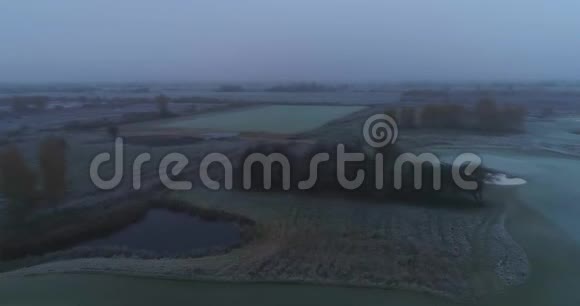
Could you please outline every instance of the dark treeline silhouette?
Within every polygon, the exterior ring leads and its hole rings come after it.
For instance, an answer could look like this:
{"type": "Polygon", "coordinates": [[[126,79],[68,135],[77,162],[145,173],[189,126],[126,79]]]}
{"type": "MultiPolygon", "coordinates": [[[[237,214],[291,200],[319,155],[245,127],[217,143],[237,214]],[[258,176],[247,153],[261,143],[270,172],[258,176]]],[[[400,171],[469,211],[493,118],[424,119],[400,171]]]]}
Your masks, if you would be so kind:
{"type": "MultiPolygon", "coordinates": [[[[395,167],[395,162],[402,152],[397,146],[389,146],[371,153],[362,145],[356,143],[345,145],[345,152],[367,152],[365,160],[360,162],[346,162],[344,170],[346,178],[350,180],[355,178],[359,170],[364,170],[365,178],[361,186],[352,191],[344,188],[338,179],[337,152],[337,144],[323,143],[318,143],[304,147],[285,144],[261,144],[246,150],[234,164],[234,188],[244,190],[244,162],[250,154],[257,153],[268,155],[275,153],[281,153],[288,159],[290,166],[290,191],[315,195],[338,195],[360,197],[381,200],[397,200],[412,201],[423,200],[436,201],[440,196],[449,197],[467,195],[477,202],[481,203],[481,189],[472,191],[465,191],[459,188],[452,178],[452,168],[450,164],[441,163],[441,189],[434,187],[433,166],[428,163],[423,163],[421,179],[422,185],[420,189],[415,188],[414,183],[415,173],[411,164],[407,163],[401,168],[402,188],[395,188],[394,178],[398,171],[395,167]],[[330,160],[319,164],[317,180],[313,187],[307,190],[302,190],[298,187],[300,182],[306,180],[310,177],[310,162],[317,153],[326,153],[330,154],[330,160]],[[381,153],[383,157],[382,167],[378,167],[375,153],[381,153]],[[376,187],[378,176],[382,177],[383,185],[381,189],[376,187]]],[[[271,189],[264,189],[264,167],[259,163],[254,163],[251,168],[251,186],[248,190],[262,192],[283,190],[284,170],[280,163],[274,162],[271,167],[272,171],[271,189]]],[[[480,189],[486,176],[486,170],[481,168],[471,175],[463,178],[468,181],[478,182],[480,189]]]]}
{"type": "MultiPolygon", "coordinates": [[[[161,118],[178,116],[170,110],[170,103],[175,101],[164,95],[159,95],[152,99],[142,99],[137,103],[151,103],[155,104],[157,111],[155,112],[147,112],[125,113],[118,118],[111,118],[105,117],[92,120],[77,120],[69,122],[64,125],[64,129],[75,130],[81,130],[101,128],[117,124],[122,124],[139,122],[161,118]]],[[[129,104],[134,102],[125,102],[129,104]]]]}
{"type": "Polygon", "coordinates": [[[15,146],[9,146],[0,151],[0,192],[8,198],[11,207],[18,206],[26,207],[26,204],[32,204],[39,200],[46,200],[55,201],[64,198],[66,191],[66,143],[63,138],[55,137],[48,137],[42,141],[39,147],[38,155],[39,161],[39,175],[31,169],[19,148],[15,146]]]}
{"type": "Polygon", "coordinates": [[[226,85],[222,85],[218,87],[215,91],[218,92],[243,92],[245,91],[243,87],[239,85],[227,84],[226,85]]]}
{"type": "Polygon", "coordinates": [[[36,175],[29,167],[21,151],[15,146],[9,146],[0,151],[0,191],[9,199],[11,203],[31,203],[35,198],[36,185],[38,180],[36,175]]]}
{"type": "Polygon", "coordinates": [[[405,128],[432,128],[455,129],[477,130],[485,132],[522,132],[525,128],[525,123],[527,115],[527,111],[525,107],[508,105],[498,106],[494,100],[490,99],[482,99],[471,109],[459,104],[446,103],[436,104],[428,104],[421,107],[404,107],[396,109],[389,109],[384,113],[396,119],[399,126],[405,128]]]}
{"type": "Polygon", "coordinates": [[[18,113],[22,113],[36,111],[41,111],[45,110],[48,104],[49,98],[45,96],[16,96],[18,97],[13,97],[9,99],[11,105],[12,111],[18,113]]]}
{"type": "Polygon", "coordinates": [[[109,126],[108,126],[106,131],[109,137],[114,140],[115,139],[119,136],[119,127],[116,125],[111,125],[109,126]]]}
{"type": "Polygon", "coordinates": [[[449,97],[449,92],[446,90],[441,90],[419,89],[409,90],[402,93],[400,98],[401,102],[412,101],[423,101],[430,100],[447,101],[449,97]]]}
{"type": "Polygon", "coordinates": [[[172,102],[175,103],[192,103],[211,104],[226,104],[232,102],[227,100],[210,97],[188,96],[190,97],[176,97],[172,98],[172,102]]]}
{"type": "Polygon", "coordinates": [[[303,83],[298,83],[282,85],[277,85],[266,89],[265,91],[270,92],[332,92],[337,91],[341,89],[345,89],[345,86],[329,86],[313,82],[307,82],[303,83]]]}
{"type": "Polygon", "coordinates": [[[539,115],[540,118],[545,118],[543,119],[552,118],[555,114],[555,112],[553,107],[544,107],[541,111],[539,115]]]}
{"type": "Polygon", "coordinates": [[[158,110],[161,117],[165,117],[173,115],[172,114],[169,109],[170,98],[164,95],[160,95],[155,98],[155,102],[157,105],[158,110]]]}
{"type": "Polygon", "coordinates": [[[66,188],[66,152],[67,144],[63,138],[55,137],[49,137],[41,142],[39,149],[40,173],[42,177],[43,197],[48,200],[56,200],[61,199],[65,196],[66,188]]]}

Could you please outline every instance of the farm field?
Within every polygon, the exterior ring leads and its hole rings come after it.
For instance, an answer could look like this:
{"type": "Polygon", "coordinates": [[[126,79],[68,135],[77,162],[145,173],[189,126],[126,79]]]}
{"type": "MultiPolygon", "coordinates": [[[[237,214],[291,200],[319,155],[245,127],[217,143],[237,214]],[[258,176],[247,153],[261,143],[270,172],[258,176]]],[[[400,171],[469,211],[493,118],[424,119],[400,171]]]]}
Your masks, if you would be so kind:
{"type": "MultiPolygon", "coordinates": [[[[292,304],[317,305],[321,303],[340,305],[350,305],[355,300],[366,305],[379,305],[388,300],[399,305],[460,305],[446,299],[405,290],[384,290],[274,284],[238,284],[234,283],[173,281],[157,279],[121,277],[107,275],[71,274],[49,274],[32,277],[5,275],[0,278],[0,292],[7,302],[14,301],[14,305],[57,305],[74,305],[86,297],[94,297],[93,303],[98,304],[122,305],[129,302],[140,302],[144,305],[154,305],[160,301],[179,302],[193,301],[210,303],[216,305],[228,305],[234,300],[240,305],[268,305],[274,303],[281,305],[292,304]],[[144,294],[126,294],[120,299],[114,294],[120,290],[127,292],[154,292],[155,296],[144,294]],[[254,295],[260,295],[262,303],[256,303],[254,295]],[[72,295],[63,291],[74,288],[72,295]],[[23,289],[30,293],[23,299],[23,289]]],[[[541,198],[536,197],[539,181],[545,172],[538,170],[555,167],[560,159],[536,157],[542,164],[535,170],[527,171],[516,163],[502,164],[508,158],[519,158],[515,155],[508,156],[504,153],[488,153],[488,158],[494,166],[504,166],[506,171],[522,175],[530,183],[520,187],[510,202],[506,214],[506,227],[516,242],[526,251],[532,272],[528,280],[523,284],[480,299],[475,305],[512,305],[523,302],[527,305],[546,305],[557,300],[559,305],[578,305],[580,288],[575,287],[577,275],[580,271],[580,265],[577,260],[580,255],[580,249],[571,232],[558,226],[561,222],[557,215],[545,215],[542,206],[563,207],[570,204],[569,199],[560,197],[548,204],[541,198]]],[[[247,203],[236,206],[238,211],[254,212],[254,217],[261,220],[282,218],[286,213],[275,208],[269,212],[255,209],[261,205],[255,198],[247,203]]],[[[306,211],[313,210],[311,203],[304,203],[295,213],[298,222],[305,222],[306,211]]],[[[342,225],[330,221],[326,226],[331,228],[342,225]]],[[[207,201],[207,205],[216,205],[222,201],[215,199],[214,203],[207,201]]]]}
{"type": "Polygon", "coordinates": [[[362,106],[307,106],[285,105],[271,105],[237,111],[225,112],[189,118],[182,118],[166,123],[161,124],[159,128],[188,129],[197,129],[227,132],[262,132],[276,134],[294,134],[309,131],[321,126],[329,122],[343,117],[365,108],[362,106]]]}
{"type": "MultiPolygon", "coordinates": [[[[575,220],[577,214],[575,184],[578,180],[578,136],[569,131],[579,127],[576,117],[564,116],[549,121],[528,117],[528,130],[524,133],[492,135],[445,130],[403,129],[397,143],[412,152],[434,152],[443,158],[467,151],[480,154],[486,166],[521,179],[525,184],[518,186],[496,186],[485,189],[485,207],[460,207],[428,201],[417,203],[381,202],[324,195],[314,196],[211,191],[196,187],[193,191],[164,193],[164,198],[184,203],[195,209],[212,210],[245,217],[257,223],[257,239],[250,243],[195,257],[158,257],[128,250],[122,255],[64,249],[22,261],[4,263],[0,283],[12,283],[4,287],[15,292],[26,286],[38,296],[59,305],[76,304],[82,296],[91,296],[90,288],[101,288],[105,292],[118,292],[123,285],[130,293],[119,301],[111,293],[95,297],[95,301],[108,304],[156,301],[132,294],[155,285],[158,295],[170,301],[191,301],[193,291],[203,300],[217,305],[231,303],[230,299],[220,298],[218,292],[225,292],[251,304],[249,296],[266,289],[264,303],[276,301],[277,296],[289,304],[319,302],[346,304],[363,292],[368,292],[365,303],[373,306],[387,299],[405,305],[455,305],[453,301],[465,299],[476,305],[510,305],[524,300],[529,305],[542,305],[557,299],[563,305],[578,300],[573,282],[580,269],[576,261],[580,236],[575,220]],[[79,296],[70,295],[64,299],[52,285],[71,283],[78,287],[79,296]],[[318,299],[308,299],[310,292],[319,292],[318,299]]],[[[189,115],[160,117],[144,122],[119,125],[121,135],[125,136],[124,175],[120,188],[112,192],[100,192],[90,183],[87,171],[92,157],[101,152],[112,152],[113,140],[104,130],[71,130],[64,133],[70,146],[67,158],[74,167],[67,168],[71,201],[60,204],[61,211],[90,209],[98,215],[100,202],[115,199],[131,186],[132,159],[141,152],[152,153],[152,162],[142,166],[146,177],[154,176],[160,158],[170,152],[181,152],[193,161],[187,175],[197,175],[195,166],[206,153],[215,152],[238,154],[241,150],[270,140],[241,136],[254,133],[267,133],[296,136],[282,143],[324,141],[347,141],[360,138],[360,128],[368,115],[383,112],[386,106],[257,105],[248,104],[189,115]],[[186,137],[170,139],[162,135],[129,136],[136,126],[144,132],[170,130],[212,132],[236,135],[225,138],[186,137]]],[[[38,169],[35,138],[31,132],[18,143],[34,170],[38,169]]],[[[112,175],[114,163],[105,163],[100,171],[106,176],[112,175]]],[[[41,301],[32,296],[20,302],[33,305],[41,301]]],[[[180,240],[155,236],[163,243],[180,240]]],[[[134,238],[112,236],[116,242],[134,238]]]]}
{"type": "Polygon", "coordinates": [[[580,17],[580,1],[403,1],[267,1],[85,1],[55,0],[49,1],[6,1],[0,5],[1,34],[0,79],[0,306],[152,306],[157,305],[246,306],[580,306],[580,17]]]}

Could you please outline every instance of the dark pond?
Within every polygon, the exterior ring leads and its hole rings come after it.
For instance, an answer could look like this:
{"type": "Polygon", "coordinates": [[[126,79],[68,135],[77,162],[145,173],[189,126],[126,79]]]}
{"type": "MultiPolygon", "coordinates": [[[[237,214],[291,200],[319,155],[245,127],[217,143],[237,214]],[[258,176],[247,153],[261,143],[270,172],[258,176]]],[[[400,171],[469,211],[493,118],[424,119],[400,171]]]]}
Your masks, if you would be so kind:
{"type": "Polygon", "coordinates": [[[142,220],[123,229],[107,237],[85,242],[76,246],[89,247],[125,247],[131,249],[149,251],[165,255],[181,254],[209,248],[223,248],[237,245],[241,242],[240,231],[237,224],[217,221],[208,222],[196,217],[161,209],[151,209],[142,220]]]}

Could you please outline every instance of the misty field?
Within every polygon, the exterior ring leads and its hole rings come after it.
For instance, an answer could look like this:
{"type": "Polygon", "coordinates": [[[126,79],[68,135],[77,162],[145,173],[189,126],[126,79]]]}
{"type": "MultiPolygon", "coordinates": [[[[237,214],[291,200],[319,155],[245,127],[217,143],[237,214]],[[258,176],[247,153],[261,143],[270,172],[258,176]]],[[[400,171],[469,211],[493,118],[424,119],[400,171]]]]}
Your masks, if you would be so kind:
{"type": "Polygon", "coordinates": [[[261,132],[285,134],[292,134],[309,131],[321,126],[333,120],[338,119],[365,108],[361,106],[302,106],[280,105],[273,105],[256,108],[247,109],[239,111],[226,112],[191,118],[181,118],[174,121],[162,124],[160,128],[198,129],[233,132],[261,132]]]}

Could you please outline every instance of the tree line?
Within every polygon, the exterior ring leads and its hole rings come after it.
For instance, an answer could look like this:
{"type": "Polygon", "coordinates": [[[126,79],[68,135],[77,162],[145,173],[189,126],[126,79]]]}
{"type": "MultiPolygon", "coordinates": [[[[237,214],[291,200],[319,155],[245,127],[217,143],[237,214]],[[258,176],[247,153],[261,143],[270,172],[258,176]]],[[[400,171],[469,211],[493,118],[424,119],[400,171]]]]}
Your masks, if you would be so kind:
{"type": "Polygon", "coordinates": [[[58,137],[48,137],[41,142],[38,149],[38,154],[39,168],[37,173],[30,167],[20,149],[14,145],[10,145],[4,148],[0,152],[0,191],[8,200],[9,205],[20,205],[33,204],[41,200],[57,201],[63,199],[66,193],[66,149],[67,145],[65,139],[58,137]]]}
{"type": "Polygon", "coordinates": [[[519,132],[525,130],[525,123],[528,112],[524,106],[514,105],[499,105],[492,99],[487,98],[481,100],[471,109],[463,105],[450,103],[428,104],[421,107],[415,107],[409,106],[396,109],[389,109],[385,113],[395,119],[400,127],[407,128],[429,128],[477,130],[487,132],[519,132]]]}

